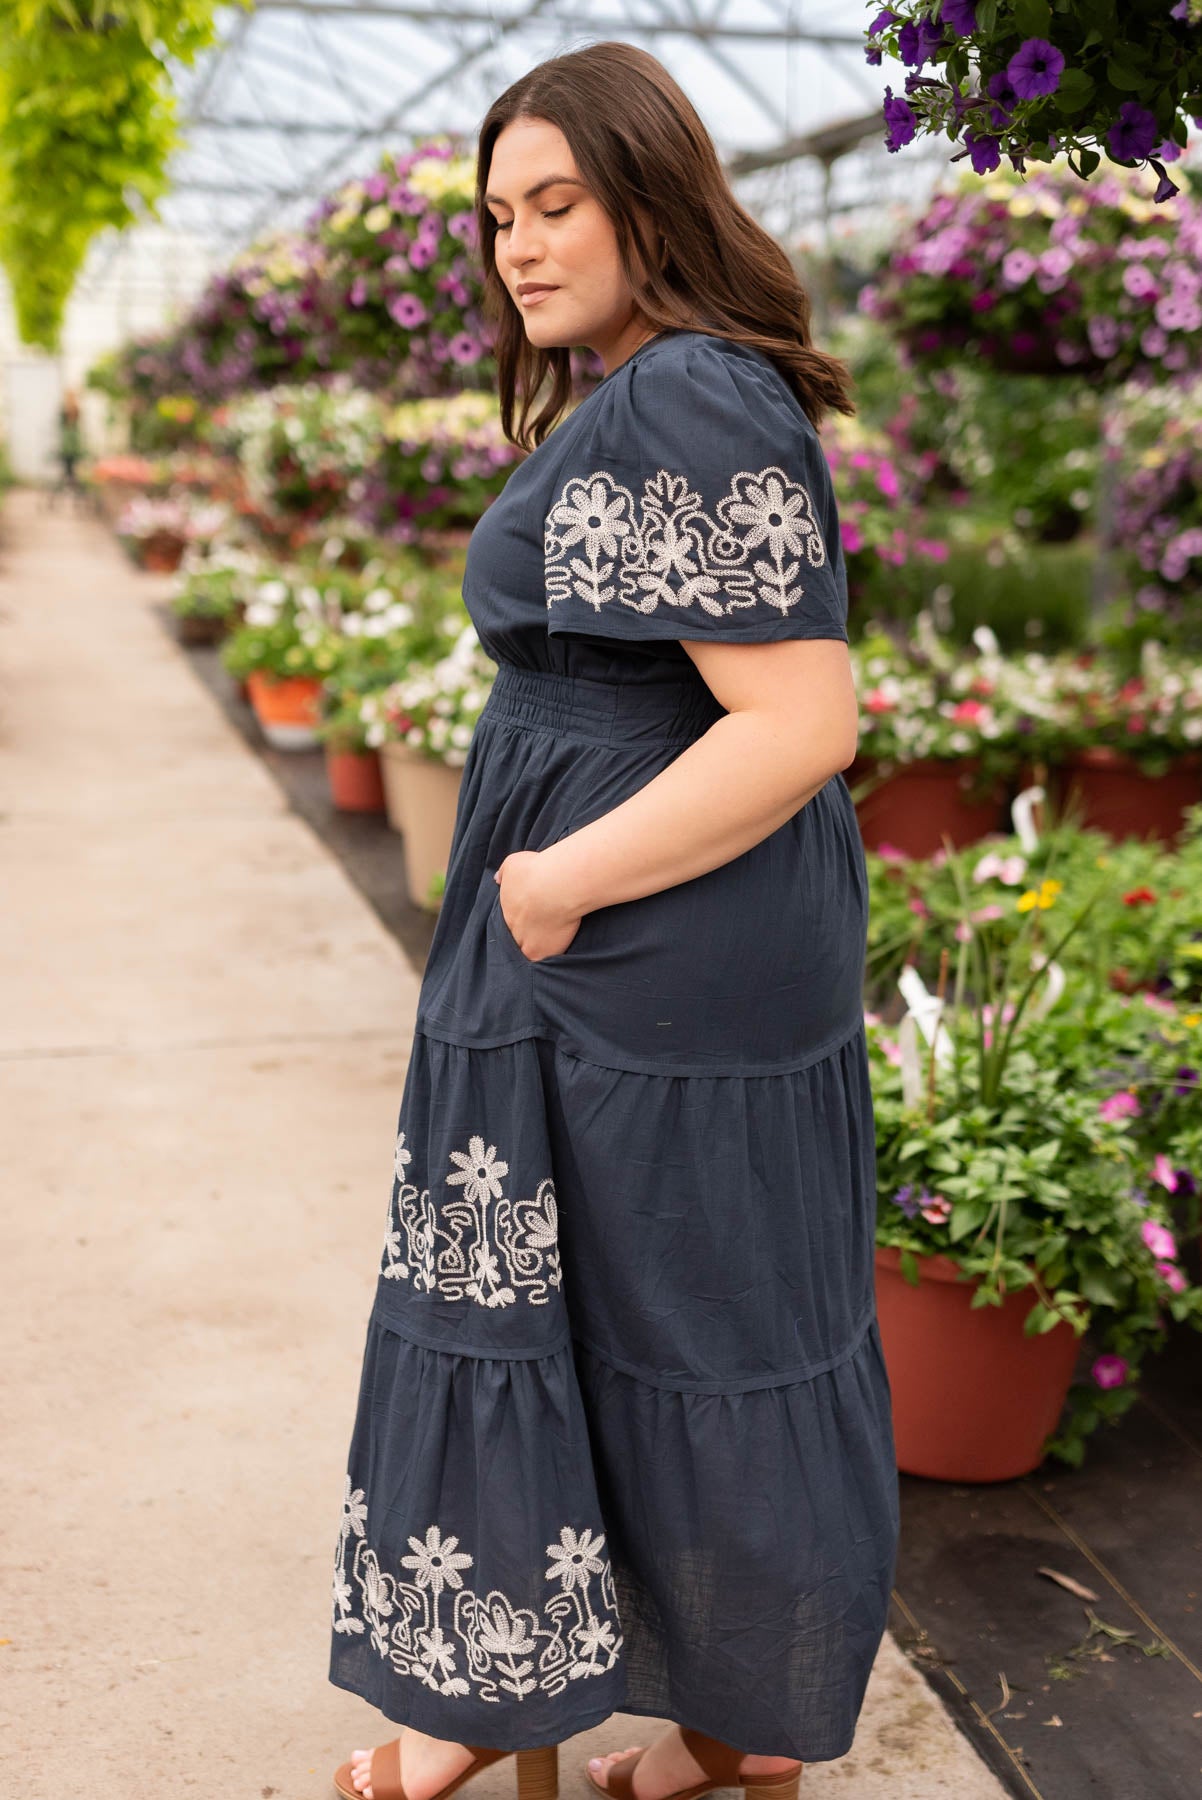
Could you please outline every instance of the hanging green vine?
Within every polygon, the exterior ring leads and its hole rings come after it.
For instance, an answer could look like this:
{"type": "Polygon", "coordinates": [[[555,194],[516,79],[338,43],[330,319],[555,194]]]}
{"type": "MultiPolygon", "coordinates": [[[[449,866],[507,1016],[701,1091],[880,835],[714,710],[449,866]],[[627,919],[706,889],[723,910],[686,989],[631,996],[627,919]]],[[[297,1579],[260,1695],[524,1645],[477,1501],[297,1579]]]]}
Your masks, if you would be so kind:
{"type": "Polygon", "coordinates": [[[129,226],[140,203],[152,212],[168,185],[167,162],[181,140],[168,60],[187,63],[214,41],[214,0],[99,0],[75,5],[68,0],[0,0],[0,259],[10,280],[19,333],[24,342],[55,349],[65,309],[92,239],[104,228],[129,226]]]}

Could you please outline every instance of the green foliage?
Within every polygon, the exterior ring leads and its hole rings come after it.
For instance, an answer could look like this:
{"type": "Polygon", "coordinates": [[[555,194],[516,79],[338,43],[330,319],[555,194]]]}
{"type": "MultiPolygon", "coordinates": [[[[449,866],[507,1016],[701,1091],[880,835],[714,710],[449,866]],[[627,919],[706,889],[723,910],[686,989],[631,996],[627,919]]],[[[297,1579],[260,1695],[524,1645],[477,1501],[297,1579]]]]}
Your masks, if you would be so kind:
{"type": "Polygon", "coordinates": [[[214,0],[107,0],[103,7],[71,4],[69,0],[0,0],[0,258],[10,279],[21,339],[52,350],[56,347],[65,307],[92,239],[105,228],[127,227],[141,204],[152,211],[167,185],[166,163],[180,140],[167,59],[188,63],[214,39],[214,0]]]}

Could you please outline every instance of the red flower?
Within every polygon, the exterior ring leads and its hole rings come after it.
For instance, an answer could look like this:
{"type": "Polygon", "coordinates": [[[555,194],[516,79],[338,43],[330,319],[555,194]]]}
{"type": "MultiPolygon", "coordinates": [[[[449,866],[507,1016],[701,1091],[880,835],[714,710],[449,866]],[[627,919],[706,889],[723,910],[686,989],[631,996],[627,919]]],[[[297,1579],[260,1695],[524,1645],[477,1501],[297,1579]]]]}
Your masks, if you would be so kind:
{"type": "Polygon", "coordinates": [[[1156,893],[1147,886],[1142,886],[1133,889],[1123,895],[1123,904],[1130,906],[1155,903],[1156,899],[1156,893]]]}

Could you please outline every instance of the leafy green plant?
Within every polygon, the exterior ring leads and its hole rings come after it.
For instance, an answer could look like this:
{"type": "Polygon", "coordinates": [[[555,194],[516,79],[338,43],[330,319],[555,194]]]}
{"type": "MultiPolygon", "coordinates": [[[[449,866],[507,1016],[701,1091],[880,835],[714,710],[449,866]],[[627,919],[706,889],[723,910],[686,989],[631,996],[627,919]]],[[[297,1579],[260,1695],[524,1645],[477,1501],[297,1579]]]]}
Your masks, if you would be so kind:
{"type": "Polygon", "coordinates": [[[0,260],[9,276],[20,335],[25,342],[55,349],[65,307],[92,239],[101,229],[131,224],[139,205],[152,210],[167,186],[166,162],[180,140],[169,66],[172,61],[188,64],[214,39],[214,0],[6,0],[0,24],[0,260]]]}

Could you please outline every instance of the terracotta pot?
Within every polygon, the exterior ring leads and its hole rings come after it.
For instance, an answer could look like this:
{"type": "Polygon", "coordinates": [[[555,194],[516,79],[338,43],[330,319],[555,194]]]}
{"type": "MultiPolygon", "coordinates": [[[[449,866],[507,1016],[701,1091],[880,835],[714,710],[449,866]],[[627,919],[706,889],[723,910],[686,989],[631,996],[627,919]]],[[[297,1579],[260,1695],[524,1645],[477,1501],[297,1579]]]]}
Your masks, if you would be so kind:
{"type": "Polygon", "coordinates": [[[260,671],[253,671],[247,679],[248,695],[259,725],[268,741],[278,749],[308,749],[318,743],[315,727],[319,718],[320,679],[313,677],[294,677],[277,680],[260,671]]]}
{"type": "Polygon", "coordinates": [[[360,752],[336,749],[327,744],[325,752],[326,769],[333,803],[338,809],[359,812],[379,813],[386,810],[379,754],[374,750],[360,752]]]}
{"type": "Polygon", "coordinates": [[[396,742],[383,745],[381,752],[385,794],[390,824],[402,834],[407,891],[413,904],[425,910],[438,911],[441,901],[430,897],[431,878],[447,869],[458,807],[462,771],[396,742]]]}
{"type": "Polygon", "coordinates": [[[899,1250],[878,1247],[875,1253],[877,1312],[890,1387],[898,1469],[906,1473],[955,1482],[995,1482],[1022,1476],[1040,1465],[1043,1444],[1057,1426],[1076,1364],[1080,1339],[1064,1321],[1046,1333],[1024,1337],[1023,1322],[1038,1298],[1031,1287],[1007,1296],[1001,1306],[969,1306],[977,1283],[959,1279],[959,1266],[948,1256],[919,1257],[919,1285],[913,1286],[901,1275],[899,1250]]]}
{"type": "Polygon", "coordinates": [[[1071,753],[1058,773],[1059,809],[1074,805],[1080,810],[1082,827],[1103,832],[1113,839],[1142,838],[1174,846],[1183,828],[1185,809],[1202,799],[1201,757],[1192,751],[1178,758],[1162,777],[1147,775],[1132,758],[1108,746],[1094,746],[1071,753]]]}
{"type": "Polygon", "coordinates": [[[389,824],[393,830],[403,834],[405,830],[405,773],[410,764],[419,760],[419,753],[406,744],[394,740],[384,743],[379,752],[386,811],[389,824]]]}
{"type": "Polygon", "coordinates": [[[165,534],[157,534],[142,541],[139,554],[140,566],[148,572],[169,573],[177,571],[185,548],[184,540],[165,534]]]}
{"type": "Polygon", "coordinates": [[[227,618],[211,614],[176,614],[176,629],[179,642],[188,646],[210,646],[221,642],[228,633],[229,626],[227,618]]]}
{"type": "MultiPolygon", "coordinates": [[[[876,850],[883,843],[892,843],[911,857],[928,857],[942,847],[942,834],[946,832],[956,848],[978,841],[991,832],[1005,828],[1006,787],[999,779],[985,798],[970,798],[970,784],[977,776],[979,765],[974,759],[957,760],[923,759],[897,767],[857,803],[857,816],[865,848],[876,850]]],[[[871,758],[857,756],[845,777],[850,787],[875,774],[879,765],[871,758]]]]}

